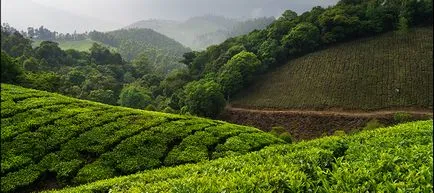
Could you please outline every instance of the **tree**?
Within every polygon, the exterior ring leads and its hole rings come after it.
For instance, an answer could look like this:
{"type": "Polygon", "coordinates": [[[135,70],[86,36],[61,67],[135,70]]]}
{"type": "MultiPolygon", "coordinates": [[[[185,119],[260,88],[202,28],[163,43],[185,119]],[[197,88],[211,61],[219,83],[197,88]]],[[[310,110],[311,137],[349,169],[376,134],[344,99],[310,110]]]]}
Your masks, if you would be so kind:
{"type": "Polygon", "coordinates": [[[121,106],[130,107],[132,108],[143,109],[148,105],[151,104],[151,100],[150,93],[147,89],[135,84],[125,85],[120,94],[120,96],[118,102],[121,106]]]}
{"type": "Polygon", "coordinates": [[[15,63],[12,57],[10,57],[7,53],[2,50],[1,53],[1,82],[4,83],[16,83],[18,82],[20,77],[18,76],[22,75],[22,71],[15,63]]]}
{"type": "Polygon", "coordinates": [[[50,66],[54,67],[63,64],[66,55],[65,52],[58,47],[58,43],[49,41],[43,41],[35,50],[36,55],[38,59],[45,59],[48,63],[50,66]]]}
{"type": "Polygon", "coordinates": [[[71,83],[73,84],[71,85],[78,85],[78,86],[82,84],[86,79],[86,78],[83,72],[80,71],[76,69],[75,69],[68,72],[66,80],[71,83]]]}
{"type": "Polygon", "coordinates": [[[262,43],[258,51],[258,56],[261,60],[264,67],[265,68],[271,67],[275,65],[276,65],[277,62],[283,62],[286,58],[286,53],[284,53],[284,49],[280,46],[277,40],[273,39],[268,39],[262,43]]]}
{"type": "Polygon", "coordinates": [[[35,72],[40,70],[40,62],[36,59],[33,57],[31,57],[27,59],[23,62],[23,66],[24,70],[31,71],[31,72],[35,72]]]}
{"type": "Polygon", "coordinates": [[[116,98],[113,91],[111,90],[107,90],[99,89],[97,90],[92,90],[88,96],[88,99],[94,101],[112,105],[116,104],[116,98]]]}
{"type": "Polygon", "coordinates": [[[281,20],[285,20],[289,21],[295,19],[297,17],[297,13],[291,10],[286,10],[282,15],[282,16],[277,19],[281,20]]]}
{"type": "Polygon", "coordinates": [[[282,40],[282,44],[289,49],[289,54],[302,53],[308,52],[313,50],[319,45],[320,39],[320,32],[318,28],[314,25],[310,23],[305,22],[299,24],[290,31],[282,40]]]}
{"type": "Polygon", "coordinates": [[[226,99],[230,99],[228,98],[242,88],[243,84],[243,78],[240,72],[235,70],[226,69],[219,75],[218,80],[219,83],[222,87],[222,89],[225,95],[226,95],[226,99]]]}
{"type": "Polygon", "coordinates": [[[96,64],[100,65],[105,64],[123,64],[122,57],[117,53],[111,53],[111,51],[107,48],[99,44],[95,43],[94,42],[92,46],[90,49],[89,48],[91,61],[92,61],[96,64]]]}
{"type": "Polygon", "coordinates": [[[207,117],[214,118],[224,109],[225,103],[224,97],[221,91],[220,85],[213,81],[201,79],[202,80],[190,82],[189,84],[185,86],[184,93],[185,94],[184,103],[187,111],[195,115],[207,117]]]}
{"type": "Polygon", "coordinates": [[[260,71],[261,66],[261,62],[254,53],[249,52],[245,51],[242,51],[231,58],[223,67],[222,72],[227,71],[239,71],[242,77],[242,81],[244,85],[252,81],[253,77],[256,73],[260,71]]]}
{"type": "Polygon", "coordinates": [[[142,52],[142,53],[138,55],[135,59],[131,61],[132,65],[135,69],[136,71],[135,78],[139,78],[145,75],[153,72],[154,70],[151,64],[149,63],[148,58],[146,53],[142,52]]]}

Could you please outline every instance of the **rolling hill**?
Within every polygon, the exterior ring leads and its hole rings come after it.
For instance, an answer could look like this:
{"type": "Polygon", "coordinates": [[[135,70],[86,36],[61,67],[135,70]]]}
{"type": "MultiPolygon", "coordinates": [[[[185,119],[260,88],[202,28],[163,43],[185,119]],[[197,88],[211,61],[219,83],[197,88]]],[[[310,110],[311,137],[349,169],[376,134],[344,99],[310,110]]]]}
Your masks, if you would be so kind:
{"type": "Polygon", "coordinates": [[[101,32],[91,32],[89,35],[92,40],[101,42],[115,48],[117,52],[121,54],[126,61],[131,61],[141,54],[145,54],[150,64],[156,68],[158,72],[165,74],[170,73],[173,69],[177,69],[185,67],[185,65],[180,63],[183,58],[183,54],[192,50],[185,47],[180,43],[170,38],[151,29],[122,29],[103,33],[101,32]]]}
{"type": "Polygon", "coordinates": [[[229,156],[240,155],[259,150],[268,145],[284,143],[282,140],[254,128],[234,125],[223,122],[188,116],[175,115],[131,109],[106,105],[99,103],[75,99],[60,95],[1,83],[1,192],[28,192],[76,185],[157,168],[197,162],[229,156]]]}
{"type": "Polygon", "coordinates": [[[136,22],[126,27],[127,29],[136,28],[147,28],[152,29],[169,37],[170,37],[194,50],[202,50],[211,45],[218,44],[231,37],[246,34],[256,29],[264,29],[268,25],[274,21],[274,18],[257,18],[244,21],[240,21],[219,16],[206,15],[206,16],[193,17],[185,21],[159,20],[154,19],[152,20],[144,20],[136,22]]]}
{"type": "Polygon", "coordinates": [[[397,32],[391,32],[376,36],[338,44],[331,47],[296,58],[284,65],[276,68],[257,78],[253,84],[236,95],[231,102],[231,106],[261,109],[267,108],[272,109],[309,109],[318,110],[333,109],[356,110],[371,110],[412,107],[422,109],[432,109],[433,101],[433,44],[433,31],[432,27],[415,28],[404,34],[397,32]]]}
{"type": "Polygon", "coordinates": [[[74,188],[69,188],[59,191],[68,193],[77,192],[205,192],[215,193],[220,192],[431,192],[433,187],[432,182],[433,158],[433,131],[432,120],[405,124],[363,132],[349,136],[335,136],[289,145],[278,145],[265,148],[259,151],[236,157],[229,157],[211,161],[168,168],[156,169],[133,175],[100,181],[74,188]]]}

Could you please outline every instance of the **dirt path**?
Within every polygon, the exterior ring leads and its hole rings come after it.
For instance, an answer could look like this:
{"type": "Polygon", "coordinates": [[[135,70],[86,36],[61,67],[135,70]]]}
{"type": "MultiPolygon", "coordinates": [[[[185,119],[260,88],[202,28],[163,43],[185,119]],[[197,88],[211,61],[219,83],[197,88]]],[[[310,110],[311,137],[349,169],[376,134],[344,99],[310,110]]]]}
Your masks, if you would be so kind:
{"type": "Polygon", "coordinates": [[[433,110],[417,110],[401,109],[385,110],[373,111],[369,112],[351,111],[342,111],[326,110],[322,111],[306,110],[283,110],[261,109],[256,109],[242,108],[227,106],[226,109],[227,111],[244,112],[256,113],[273,114],[277,113],[280,114],[294,114],[307,115],[330,116],[336,116],[359,117],[375,117],[392,115],[399,112],[403,112],[408,113],[414,115],[422,115],[433,116],[433,110]]]}

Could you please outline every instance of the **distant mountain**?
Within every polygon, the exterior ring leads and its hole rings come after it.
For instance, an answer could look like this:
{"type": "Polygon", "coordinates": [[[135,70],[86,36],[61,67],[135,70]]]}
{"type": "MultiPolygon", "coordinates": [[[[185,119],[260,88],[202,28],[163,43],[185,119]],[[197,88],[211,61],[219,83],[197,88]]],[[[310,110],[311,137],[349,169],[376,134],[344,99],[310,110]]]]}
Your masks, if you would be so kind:
{"type": "Polygon", "coordinates": [[[148,59],[156,69],[165,74],[174,69],[185,66],[178,61],[183,60],[182,55],[187,52],[191,51],[190,49],[185,47],[180,43],[170,38],[151,29],[121,29],[103,33],[94,31],[89,33],[89,37],[94,41],[101,42],[117,49],[124,59],[128,61],[135,59],[140,53],[145,53],[148,59]]]}
{"type": "Polygon", "coordinates": [[[55,31],[65,33],[69,32],[70,33],[75,30],[80,33],[91,30],[105,31],[114,30],[119,28],[123,25],[115,22],[102,20],[100,19],[77,14],[54,8],[54,7],[43,5],[30,0],[12,0],[14,1],[3,2],[2,0],[1,13],[2,23],[6,22],[20,30],[26,30],[28,26],[43,26],[55,31]],[[20,9],[16,9],[15,7],[20,7],[20,9]]]}
{"type": "Polygon", "coordinates": [[[274,21],[274,17],[266,18],[260,18],[243,21],[221,17],[222,16],[205,15],[207,16],[194,17],[182,22],[178,21],[164,20],[159,20],[153,19],[140,21],[132,24],[126,27],[127,29],[134,28],[147,28],[152,29],[176,40],[194,50],[201,50],[213,44],[218,44],[231,37],[248,33],[256,29],[263,29],[274,21]]]}

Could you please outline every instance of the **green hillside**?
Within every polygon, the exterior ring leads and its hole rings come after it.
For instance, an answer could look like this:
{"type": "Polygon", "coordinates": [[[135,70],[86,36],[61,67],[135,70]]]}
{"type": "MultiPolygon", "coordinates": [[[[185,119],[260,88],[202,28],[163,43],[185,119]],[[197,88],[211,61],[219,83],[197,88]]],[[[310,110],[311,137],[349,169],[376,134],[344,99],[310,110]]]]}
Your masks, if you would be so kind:
{"type": "Polygon", "coordinates": [[[254,128],[234,125],[223,122],[193,117],[152,112],[112,106],[66,97],[61,95],[5,84],[1,84],[1,192],[33,191],[77,185],[122,175],[132,174],[140,171],[163,167],[203,161],[233,155],[239,155],[258,150],[271,144],[283,143],[283,141],[254,128]]]}
{"type": "Polygon", "coordinates": [[[127,61],[130,61],[135,59],[142,54],[145,55],[149,63],[153,65],[159,73],[166,74],[175,69],[185,68],[185,65],[180,62],[184,53],[191,51],[189,48],[185,47],[180,43],[170,38],[151,29],[122,29],[103,33],[94,31],[89,33],[89,37],[93,40],[115,47],[117,52],[121,54],[123,59],[127,61]]]}
{"type": "Polygon", "coordinates": [[[202,163],[152,170],[139,174],[96,182],[75,188],[65,189],[59,192],[205,192],[209,193],[220,192],[431,192],[433,187],[432,173],[433,169],[433,131],[432,120],[404,124],[392,127],[368,131],[350,136],[338,136],[328,137],[292,145],[279,145],[266,148],[260,151],[237,157],[230,157],[202,163]]]}
{"type": "MultiPolygon", "coordinates": [[[[73,49],[79,51],[89,51],[89,50],[96,41],[94,41],[89,39],[85,39],[87,40],[71,41],[57,41],[55,42],[59,43],[59,47],[63,50],[73,49]]],[[[37,47],[43,41],[41,40],[37,40],[32,43],[32,47],[37,47]]],[[[108,45],[104,45],[114,50],[116,49],[108,45]]]]}
{"type": "Polygon", "coordinates": [[[160,20],[152,19],[139,21],[125,27],[126,29],[137,28],[146,29],[144,28],[152,29],[169,37],[170,37],[194,50],[203,50],[212,45],[219,44],[229,38],[241,35],[246,34],[256,29],[259,30],[265,28],[274,21],[274,17],[266,18],[257,18],[244,21],[240,21],[219,16],[205,15],[207,16],[192,17],[185,21],[160,20]]]}
{"type": "Polygon", "coordinates": [[[277,68],[256,79],[253,84],[236,95],[231,103],[234,106],[264,108],[297,108],[320,109],[334,107],[334,108],[371,110],[384,108],[407,107],[432,108],[433,102],[433,45],[432,26],[427,28],[415,28],[404,34],[397,32],[391,32],[381,35],[340,44],[291,60],[287,64],[277,68]]]}

